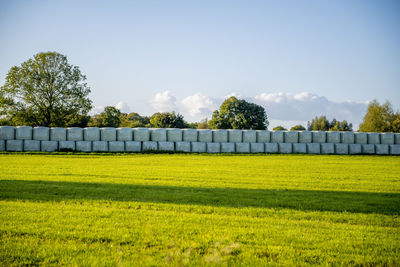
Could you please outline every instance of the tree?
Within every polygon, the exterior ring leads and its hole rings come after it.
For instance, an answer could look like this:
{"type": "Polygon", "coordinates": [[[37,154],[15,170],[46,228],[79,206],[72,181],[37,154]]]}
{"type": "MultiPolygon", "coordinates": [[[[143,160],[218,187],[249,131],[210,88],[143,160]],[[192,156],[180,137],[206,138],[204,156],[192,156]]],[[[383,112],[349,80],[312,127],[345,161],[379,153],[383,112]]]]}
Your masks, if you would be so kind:
{"type": "Polygon", "coordinates": [[[209,122],[207,118],[206,118],[202,120],[197,124],[197,129],[210,129],[209,122]]]}
{"type": "Polygon", "coordinates": [[[384,104],[380,105],[378,101],[374,100],[368,105],[367,112],[364,117],[362,122],[359,127],[359,132],[400,132],[400,112],[394,112],[391,105],[389,101],[386,101],[384,104]]]}
{"type": "Polygon", "coordinates": [[[90,123],[89,121],[89,126],[94,127],[119,127],[121,122],[120,117],[121,113],[120,110],[112,106],[107,106],[102,113],[99,114],[92,117],[90,123]]]}
{"type": "Polygon", "coordinates": [[[212,118],[209,122],[209,126],[213,129],[253,129],[262,130],[266,129],[269,123],[267,117],[265,110],[262,106],[252,103],[250,103],[244,100],[240,100],[232,96],[224,101],[220,107],[220,111],[216,110],[213,113],[212,118]]]}
{"type": "Polygon", "coordinates": [[[301,131],[306,130],[304,129],[306,128],[301,125],[295,125],[297,126],[293,126],[290,130],[291,131],[301,131]]]}
{"type": "Polygon", "coordinates": [[[287,129],[282,126],[277,126],[273,128],[273,131],[287,131],[287,129]]]}
{"type": "Polygon", "coordinates": [[[142,116],[137,113],[133,112],[128,114],[125,113],[121,113],[120,118],[121,122],[120,127],[129,127],[133,128],[138,127],[150,127],[150,118],[146,116],[142,116]]]}
{"type": "Polygon", "coordinates": [[[65,56],[55,52],[37,53],[32,59],[30,59],[24,62],[19,66],[12,67],[7,74],[5,83],[0,89],[0,116],[2,120],[14,125],[45,126],[56,126],[61,127],[83,125],[81,124],[88,121],[87,113],[92,109],[92,102],[88,97],[90,89],[85,82],[86,78],[80,71],[78,67],[70,65],[65,56]]]}
{"type": "Polygon", "coordinates": [[[152,115],[150,119],[150,123],[151,127],[160,128],[188,128],[189,124],[186,122],[181,114],[173,112],[171,113],[167,112],[163,112],[165,113],[156,113],[152,115]]]}
{"type": "Polygon", "coordinates": [[[330,123],[329,120],[325,117],[327,116],[319,116],[321,117],[316,116],[312,121],[307,123],[307,127],[309,131],[352,131],[352,124],[347,122],[346,120],[340,121],[338,121],[334,118],[330,123]]]}

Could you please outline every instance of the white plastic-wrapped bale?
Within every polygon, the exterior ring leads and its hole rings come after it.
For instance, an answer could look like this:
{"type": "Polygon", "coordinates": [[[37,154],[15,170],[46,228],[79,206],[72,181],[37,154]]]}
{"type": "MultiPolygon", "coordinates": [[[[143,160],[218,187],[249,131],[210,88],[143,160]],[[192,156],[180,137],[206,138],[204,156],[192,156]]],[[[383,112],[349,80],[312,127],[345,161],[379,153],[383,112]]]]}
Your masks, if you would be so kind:
{"type": "Polygon", "coordinates": [[[204,142],[191,142],[191,152],[198,153],[205,153],[206,151],[206,143],[204,142]]]}
{"type": "Polygon", "coordinates": [[[256,131],[254,130],[243,130],[242,133],[243,142],[252,143],[253,143],[257,142],[256,131]]]}
{"type": "Polygon", "coordinates": [[[321,154],[335,154],[334,143],[321,143],[320,146],[321,154]]]}
{"type": "Polygon", "coordinates": [[[24,151],[35,152],[36,150],[36,152],[41,150],[40,145],[40,141],[36,140],[24,140],[24,151]]]}
{"type": "Polygon", "coordinates": [[[14,139],[21,140],[32,140],[32,127],[28,126],[17,126],[16,129],[16,138],[14,139]]]}
{"type": "Polygon", "coordinates": [[[125,150],[125,142],[123,141],[110,141],[108,142],[109,148],[109,152],[124,152],[125,150]]]}
{"type": "Polygon", "coordinates": [[[108,142],[106,141],[93,141],[92,146],[93,153],[94,152],[107,152],[109,151],[108,146],[108,142]]]}
{"type": "Polygon", "coordinates": [[[191,151],[190,146],[190,142],[183,141],[181,142],[176,142],[176,151],[179,152],[183,152],[190,153],[191,151]]]}
{"type": "Polygon", "coordinates": [[[235,149],[236,153],[250,153],[250,144],[248,143],[235,143],[235,149]]]}
{"type": "Polygon", "coordinates": [[[65,128],[60,128],[54,127],[56,128],[50,128],[50,140],[53,141],[66,141],[67,139],[67,129],[65,128]]]}
{"type": "Polygon", "coordinates": [[[287,143],[298,143],[298,132],[296,131],[285,131],[284,134],[284,142],[287,143]]]}
{"type": "Polygon", "coordinates": [[[339,144],[335,144],[335,153],[339,155],[344,155],[349,153],[349,146],[350,145],[341,143],[339,144]]]}
{"type": "Polygon", "coordinates": [[[268,153],[278,153],[279,151],[278,143],[265,143],[265,152],[268,153]]]}
{"type": "Polygon", "coordinates": [[[327,137],[327,143],[340,143],[341,141],[341,137],[340,132],[334,131],[330,131],[326,133],[327,137]]]}
{"type": "Polygon", "coordinates": [[[62,151],[75,151],[75,141],[58,141],[59,145],[59,150],[62,151]]]}
{"type": "Polygon", "coordinates": [[[292,153],[292,143],[280,143],[278,144],[279,146],[279,153],[284,154],[288,154],[292,153]]]}
{"type": "Polygon", "coordinates": [[[0,151],[5,151],[6,150],[5,147],[5,140],[0,140],[0,151]]]}
{"type": "Polygon", "coordinates": [[[100,129],[97,127],[88,127],[83,129],[84,137],[84,141],[100,141],[100,129]]]}
{"type": "Polygon", "coordinates": [[[233,143],[242,142],[243,141],[242,136],[242,130],[230,129],[232,130],[228,130],[228,141],[229,143],[233,143]]]}
{"type": "Polygon", "coordinates": [[[324,131],[312,131],[312,142],[315,143],[325,143],[326,141],[326,132],[324,131]]]}
{"type": "Polygon", "coordinates": [[[159,142],[158,143],[158,150],[163,151],[174,151],[174,142],[166,141],[161,141],[159,142]]]}
{"type": "Polygon", "coordinates": [[[220,153],[220,143],[212,142],[214,143],[208,142],[206,145],[207,153],[220,153]]]}
{"type": "Polygon", "coordinates": [[[141,152],[141,142],[139,141],[126,141],[125,144],[125,151],[128,152],[141,152]]]}
{"type": "Polygon", "coordinates": [[[23,140],[6,140],[6,150],[12,152],[22,152],[23,150],[23,140]]]}
{"type": "Polygon", "coordinates": [[[400,155],[400,145],[395,145],[394,144],[390,145],[390,149],[389,147],[390,153],[392,155],[400,155]]]}
{"type": "Polygon", "coordinates": [[[195,129],[184,129],[182,130],[183,134],[183,141],[190,142],[197,142],[198,140],[198,131],[195,129]]]}
{"type": "Polygon", "coordinates": [[[44,152],[53,152],[58,150],[58,141],[41,141],[41,151],[44,152]]]}
{"type": "Polygon", "coordinates": [[[221,143],[221,152],[224,153],[234,153],[235,151],[235,143],[221,143]]]}
{"type": "Polygon", "coordinates": [[[307,154],[320,154],[321,152],[321,148],[320,143],[307,143],[307,154]]]}
{"type": "Polygon", "coordinates": [[[199,130],[198,131],[198,141],[201,142],[212,142],[212,131],[207,129],[201,129],[199,130]]]}
{"type": "Polygon", "coordinates": [[[144,141],[142,144],[142,151],[151,151],[158,150],[158,145],[156,141],[144,141]]]}
{"type": "Polygon", "coordinates": [[[358,144],[366,144],[368,143],[367,134],[368,133],[362,132],[356,132],[355,135],[355,143],[358,144]]]}
{"type": "Polygon", "coordinates": [[[354,133],[350,131],[345,131],[347,132],[341,132],[341,143],[346,144],[354,144],[354,133]]]}
{"type": "Polygon", "coordinates": [[[167,140],[171,142],[178,142],[182,141],[182,129],[167,129],[167,140]]]}
{"type": "Polygon", "coordinates": [[[373,144],[362,144],[362,153],[365,154],[375,154],[375,145],[373,144]]]}
{"type": "Polygon", "coordinates": [[[141,141],[141,142],[145,141],[149,141],[150,139],[150,132],[148,128],[134,128],[133,131],[133,135],[134,141],[141,141]]]}
{"type": "Polygon", "coordinates": [[[380,144],[380,134],[378,133],[367,133],[368,135],[368,144],[380,144]]]}
{"type": "Polygon", "coordinates": [[[133,133],[132,128],[122,127],[121,128],[117,128],[117,141],[132,141],[133,139],[133,133]]]}
{"type": "Polygon", "coordinates": [[[212,133],[213,138],[213,142],[221,143],[222,142],[227,142],[228,140],[228,131],[226,130],[213,130],[212,133]]]}
{"type": "Polygon", "coordinates": [[[271,132],[271,142],[274,143],[283,143],[284,141],[284,132],[282,131],[275,131],[271,132]]]}
{"type": "Polygon", "coordinates": [[[306,144],[304,143],[293,143],[293,148],[292,146],[293,152],[293,153],[298,154],[305,154],[307,153],[306,144]]]}
{"type": "Polygon", "coordinates": [[[257,139],[257,143],[269,143],[271,141],[270,136],[270,131],[264,130],[258,130],[256,131],[257,139]]]}
{"type": "Polygon", "coordinates": [[[15,127],[11,126],[0,126],[0,140],[11,140],[15,139],[15,127]]]}
{"type": "Polygon", "coordinates": [[[310,131],[299,131],[299,143],[311,143],[312,141],[312,132],[310,131]]]}
{"type": "Polygon", "coordinates": [[[264,143],[250,143],[250,152],[253,153],[263,153],[265,152],[264,143]]]}
{"type": "Polygon", "coordinates": [[[33,130],[33,140],[44,141],[48,141],[49,139],[49,132],[50,132],[48,127],[34,127],[33,130]]]}
{"type": "Polygon", "coordinates": [[[150,140],[152,141],[156,141],[158,142],[163,141],[167,141],[167,134],[166,129],[162,128],[151,128],[150,131],[150,140]]]}
{"type": "Polygon", "coordinates": [[[400,144],[400,133],[396,133],[394,134],[395,136],[395,144],[400,144]]]}
{"type": "Polygon", "coordinates": [[[76,127],[72,127],[67,129],[67,140],[70,141],[83,141],[83,129],[81,128],[76,127]]]}
{"type": "Polygon", "coordinates": [[[362,152],[362,148],[361,144],[349,144],[349,154],[353,155],[357,154],[361,154],[362,152]]]}
{"type": "Polygon", "coordinates": [[[375,147],[375,151],[377,155],[388,155],[389,153],[389,145],[387,144],[376,144],[375,147]]]}
{"type": "Polygon", "coordinates": [[[101,128],[100,131],[101,141],[116,141],[116,129],[111,127],[103,127],[105,128],[101,128]]]}
{"type": "Polygon", "coordinates": [[[380,136],[381,144],[394,144],[395,142],[394,138],[394,134],[392,133],[381,133],[380,136]]]}
{"type": "Polygon", "coordinates": [[[92,142],[90,141],[76,141],[75,148],[76,146],[76,151],[85,152],[91,152],[92,150],[92,142]]]}

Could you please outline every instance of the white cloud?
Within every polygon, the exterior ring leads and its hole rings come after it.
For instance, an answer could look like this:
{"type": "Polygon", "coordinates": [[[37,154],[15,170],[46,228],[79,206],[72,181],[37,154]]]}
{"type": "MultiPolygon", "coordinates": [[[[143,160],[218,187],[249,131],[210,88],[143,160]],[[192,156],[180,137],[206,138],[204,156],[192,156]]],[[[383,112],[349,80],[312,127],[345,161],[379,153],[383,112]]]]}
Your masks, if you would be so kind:
{"type": "Polygon", "coordinates": [[[122,112],[125,113],[130,113],[130,111],[131,111],[129,106],[126,102],[122,101],[119,102],[114,106],[122,112]]]}
{"type": "Polygon", "coordinates": [[[196,93],[195,95],[189,96],[183,99],[181,102],[183,106],[182,110],[184,115],[188,115],[187,120],[199,121],[205,118],[210,118],[214,110],[218,109],[220,102],[220,100],[206,96],[200,93],[196,93]]]}
{"type": "Polygon", "coordinates": [[[176,111],[177,108],[175,103],[176,101],[176,97],[172,95],[170,91],[166,91],[159,93],[158,92],[150,102],[153,108],[158,112],[167,112],[176,111]]]}

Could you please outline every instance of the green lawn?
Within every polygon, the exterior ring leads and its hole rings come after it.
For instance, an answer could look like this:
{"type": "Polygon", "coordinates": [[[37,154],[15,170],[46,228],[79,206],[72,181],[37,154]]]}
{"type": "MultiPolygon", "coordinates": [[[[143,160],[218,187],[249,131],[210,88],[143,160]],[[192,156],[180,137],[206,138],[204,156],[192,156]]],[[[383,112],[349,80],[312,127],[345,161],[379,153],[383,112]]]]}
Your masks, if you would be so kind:
{"type": "Polygon", "coordinates": [[[142,154],[120,155],[80,154],[12,154],[2,153],[0,159],[0,265],[52,265],[56,264],[79,265],[248,265],[389,265],[400,265],[400,157],[296,155],[250,155],[142,154]]]}

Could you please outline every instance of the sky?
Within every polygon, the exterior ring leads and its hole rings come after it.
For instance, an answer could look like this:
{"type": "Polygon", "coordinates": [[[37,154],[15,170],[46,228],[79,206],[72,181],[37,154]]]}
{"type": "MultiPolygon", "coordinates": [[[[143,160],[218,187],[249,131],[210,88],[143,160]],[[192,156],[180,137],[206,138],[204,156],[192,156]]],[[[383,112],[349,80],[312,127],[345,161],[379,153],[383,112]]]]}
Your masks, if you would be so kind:
{"type": "Polygon", "coordinates": [[[101,112],[106,105],[116,106],[124,112],[137,112],[142,115],[150,115],[155,112],[174,111],[181,113],[190,123],[210,116],[228,96],[235,96],[262,105],[266,110],[271,128],[279,124],[288,127],[298,124],[304,124],[316,116],[325,115],[330,119],[347,120],[357,126],[362,120],[369,101],[376,99],[381,102],[389,100],[396,111],[400,109],[400,1],[381,0],[289,1],[151,1],[42,1],[0,0],[0,85],[4,84],[8,70],[13,66],[18,65],[40,52],[55,51],[67,56],[69,63],[79,67],[82,73],[86,75],[94,106],[92,113],[101,112]]]}

